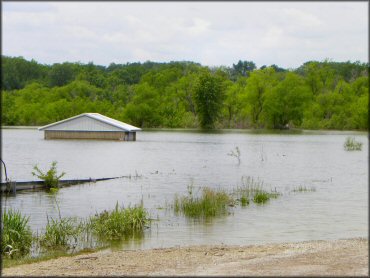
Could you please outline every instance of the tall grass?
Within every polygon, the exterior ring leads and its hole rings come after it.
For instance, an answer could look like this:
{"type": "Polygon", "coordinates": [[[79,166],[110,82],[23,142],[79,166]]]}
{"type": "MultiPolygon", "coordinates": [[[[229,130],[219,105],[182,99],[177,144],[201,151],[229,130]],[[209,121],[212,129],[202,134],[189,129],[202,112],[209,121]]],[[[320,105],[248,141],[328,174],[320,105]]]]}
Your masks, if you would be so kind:
{"type": "Polygon", "coordinates": [[[269,192],[264,189],[264,185],[263,181],[253,179],[252,177],[242,177],[242,185],[236,188],[233,193],[242,206],[246,206],[252,201],[257,204],[263,204],[267,202],[272,198],[276,198],[281,194],[275,190],[269,192]]]}
{"type": "Polygon", "coordinates": [[[211,217],[228,213],[228,207],[233,204],[233,199],[223,190],[220,189],[218,190],[211,189],[207,187],[202,188],[200,196],[196,196],[193,192],[193,185],[188,188],[188,195],[180,197],[177,196],[175,197],[174,206],[175,213],[182,213],[186,216],[191,217],[205,217],[203,218],[211,217]]]}
{"type": "Polygon", "coordinates": [[[141,206],[130,207],[126,208],[122,207],[119,207],[117,203],[113,211],[105,211],[90,218],[90,222],[89,225],[94,233],[101,239],[106,240],[118,240],[126,237],[135,235],[143,232],[149,220],[147,211],[141,206]]]}
{"type": "Polygon", "coordinates": [[[76,246],[78,237],[83,231],[84,227],[82,222],[77,221],[77,219],[69,217],[58,218],[56,219],[47,217],[47,223],[44,235],[41,236],[40,241],[41,246],[45,248],[64,248],[68,249],[76,246]]]}
{"type": "Polygon", "coordinates": [[[344,144],[344,149],[348,151],[352,151],[361,150],[362,148],[362,142],[360,142],[356,141],[354,137],[347,137],[344,144]]]}
{"type": "Polygon", "coordinates": [[[2,253],[10,256],[11,257],[23,256],[29,253],[32,245],[33,238],[31,229],[28,224],[29,217],[24,216],[18,211],[11,209],[4,211],[2,215],[2,253]]]}

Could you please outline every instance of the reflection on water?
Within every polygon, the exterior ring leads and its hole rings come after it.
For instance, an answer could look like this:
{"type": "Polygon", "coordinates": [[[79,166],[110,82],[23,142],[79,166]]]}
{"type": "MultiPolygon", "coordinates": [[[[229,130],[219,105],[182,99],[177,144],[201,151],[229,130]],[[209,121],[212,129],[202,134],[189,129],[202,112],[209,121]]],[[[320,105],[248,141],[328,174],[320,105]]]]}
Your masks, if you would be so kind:
{"type": "MultiPolygon", "coordinates": [[[[58,161],[58,169],[67,173],[64,179],[83,178],[97,178],[132,175],[131,177],[61,188],[57,195],[62,216],[84,219],[104,210],[113,210],[116,203],[125,206],[139,204],[142,199],[151,217],[160,221],[153,221],[150,229],[146,230],[142,238],[131,239],[119,244],[114,248],[138,249],[201,244],[231,244],[242,245],[275,242],[286,242],[321,239],[333,239],[353,237],[367,237],[368,229],[368,184],[368,147],[366,133],[344,132],[286,132],[264,133],[241,131],[196,132],[192,131],[146,131],[138,133],[136,142],[65,140],[43,140],[43,134],[35,130],[8,130],[3,130],[3,158],[7,166],[8,175],[14,180],[35,180],[30,171],[36,163],[41,169],[47,169],[53,160],[58,161]],[[172,203],[176,194],[186,194],[188,184],[230,190],[241,185],[243,175],[262,180],[267,189],[277,189],[283,195],[263,206],[250,205],[244,208],[234,207],[230,215],[217,218],[205,223],[187,219],[168,208],[172,203]],[[342,146],[348,134],[355,136],[357,140],[363,142],[363,150],[359,152],[346,152],[342,146]],[[300,186],[315,187],[316,192],[294,193],[293,189],[300,186]],[[241,150],[240,163],[228,154],[237,147],[241,150]]],[[[46,215],[56,217],[58,212],[54,201],[46,191],[18,192],[16,197],[2,198],[2,206],[17,208],[30,217],[30,225],[40,233],[46,224],[46,215]]]]}

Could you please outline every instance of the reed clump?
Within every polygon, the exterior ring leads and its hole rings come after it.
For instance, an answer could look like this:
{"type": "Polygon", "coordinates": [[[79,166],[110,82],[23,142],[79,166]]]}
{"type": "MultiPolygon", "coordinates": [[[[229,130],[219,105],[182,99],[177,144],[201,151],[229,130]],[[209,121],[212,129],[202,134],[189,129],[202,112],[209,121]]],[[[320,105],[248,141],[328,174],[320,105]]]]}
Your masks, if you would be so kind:
{"type": "Polygon", "coordinates": [[[292,190],[294,192],[315,192],[316,190],[316,188],[312,186],[311,187],[301,186],[301,185],[297,187],[292,190]]]}
{"type": "Polygon", "coordinates": [[[174,206],[175,213],[182,213],[188,217],[201,218],[205,218],[212,217],[228,213],[228,208],[233,204],[234,200],[229,195],[226,191],[219,189],[217,190],[206,187],[202,188],[200,195],[193,192],[194,187],[191,185],[188,189],[188,195],[180,197],[177,196],[175,197],[174,206]]]}
{"type": "Polygon", "coordinates": [[[356,141],[354,137],[347,137],[344,144],[344,149],[348,151],[360,151],[362,148],[362,142],[360,142],[356,141]]]}
{"type": "Polygon", "coordinates": [[[119,207],[117,202],[114,210],[110,211],[104,211],[90,218],[90,222],[89,225],[93,232],[101,239],[108,240],[117,240],[143,232],[149,220],[148,214],[142,205],[138,206],[125,208],[123,207],[119,207]]]}
{"type": "Polygon", "coordinates": [[[252,177],[242,177],[242,185],[236,188],[233,193],[236,197],[242,207],[249,205],[250,201],[252,201],[257,204],[264,204],[272,198],[276,198],[281,194],[275,190],[269,192],[264,189],[264,185],[263,181],[253,179],[252,177]]]}
{"type": "Polygon", "coordinates": [[[79,235],[83,232],[84,228],[83,223],[74,218],[69,217],[65,217],[61,218],[61,217],[55,219],[51,217],[48,217],[45,232],[40,239],[40,245],[45,248],[51,248],[53,249],[58,248],[69,249],[76,246],[78,239],[79,235]]]}
{"type": "Polygon", "coordinates": [[[15,257],[23,256],[29,253],[32,245],[33,238],[31,229],[29,225],[28,226],[29,217],[23,216],[18,210],[8,209],[3,211],[2,218],[2,254],[7,255],[12,258],[15,257]]]}

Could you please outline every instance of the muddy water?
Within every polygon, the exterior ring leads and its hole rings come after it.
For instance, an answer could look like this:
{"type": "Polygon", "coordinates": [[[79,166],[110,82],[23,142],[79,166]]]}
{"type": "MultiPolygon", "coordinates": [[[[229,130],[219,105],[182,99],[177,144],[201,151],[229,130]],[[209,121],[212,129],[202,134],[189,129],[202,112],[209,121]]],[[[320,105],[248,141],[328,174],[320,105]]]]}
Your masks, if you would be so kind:
{"type": "MultiPolygon", "coordinates": [[[[138,133],[136,142],[65,140],[44,140],[42,132],[30,129],[4,129],[2,133],[2,156],[7,166],[8,175],[14,180],[35,180],[31,173],[35,163],[42,169],[47,169],[53,161],[58,161],[58,170],[66,172],[65,179],[128,176],[119,179],[62,188],[56,196],[62,216],[73,216],[84,218],[106,209],[113,209],[116,203],[127,206],[138,204],[142,199],[152,218],[160,219],[152,222],[151,229],[146,231],[143,239],[126,242],[118,248],[137,249],[204,244],[250,244],[358,237],[368,237],[368,142],[366,133],[340,132],[257,133],[249,131],[222,131],[211,133],[184,131],[145,131],[138,133]],[[188,220],[181,216],[174,215],[171,209],[165,209],[173,202],[175,194],[186,194],[188,185],[230,189],[240,185],[243,175],[263,181],[266,189],[274,188],[283,195],[263,206],[250,205],[245,208],[234,208],[231,215],[221,217],[205,223],[188,220]],[[347,152],[342,147],[347,136],[353,136],[364,144],[362,151],[347,152]],[[314,187],[315,192],[297,193],[291,191],[299,186],[314,187]],[[237,146],[240,150],[240,165],[236,158],[228,155],[237,146]]],[[[2,197],[2,206],[17,208],[30,217],[30,224],[33,230],[41,232],[46,223],[46,215],[57,217],[57,212],[54,197],[44,191],[18,192],[15,197],[2,197]]]]}

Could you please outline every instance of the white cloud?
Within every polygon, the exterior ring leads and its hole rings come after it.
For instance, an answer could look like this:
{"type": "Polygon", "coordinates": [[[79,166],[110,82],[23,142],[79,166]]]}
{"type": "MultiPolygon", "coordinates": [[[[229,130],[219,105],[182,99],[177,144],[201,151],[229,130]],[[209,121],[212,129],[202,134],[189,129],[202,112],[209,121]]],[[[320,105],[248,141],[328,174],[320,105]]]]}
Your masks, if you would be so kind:
{"type": "Polygon", "coordinates": [[[112,62],[119,63],[150,60],[167,62],[171,60],[189,60],[208,65],[231,65],[239,60],[251,60],[260,66],[264,64],[277,64],[284,67],[297,67],[307,60],[320,60],[331,58],[336,61],[357,60],[368,61],[368,26],[367,3],[357,2],[352,3],[340,2],[336,3],[308,2],[260,2],[135,2],[28,2],[3,2],[3,55],[22,56],[28,59],[32,58],[42,63],[51,63],[67,61],[79,61],[107,65],[112,62]]]}

